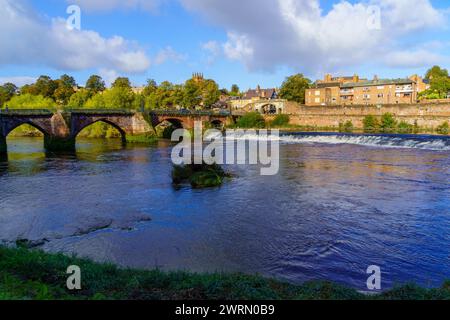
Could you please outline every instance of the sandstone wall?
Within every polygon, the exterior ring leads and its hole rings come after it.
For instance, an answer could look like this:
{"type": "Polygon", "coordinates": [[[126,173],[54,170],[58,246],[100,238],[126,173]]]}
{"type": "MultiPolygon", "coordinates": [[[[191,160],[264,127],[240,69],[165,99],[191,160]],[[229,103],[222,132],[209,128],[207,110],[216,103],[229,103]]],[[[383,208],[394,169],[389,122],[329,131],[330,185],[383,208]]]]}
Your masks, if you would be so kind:
{"type": "Polygon", "coordinates": [[[380,116],[386,113],[391,113],[400,121],[405,121],[413,125],[416,120],[420,127],[434,128],[446,121],[450,121],[450,103],[438,104],[423,104],[403,105],[397,104],[393,105],[373,106],[309,106],[299,105],[295,103],[288,103],[286,107],[286,113],[290,115],[291,123],[295,125],[324,127],[337,126],[341,123],[350,120],[356,128],[363,128],[363,120],[366,115],[371,115],[380,116]]]}

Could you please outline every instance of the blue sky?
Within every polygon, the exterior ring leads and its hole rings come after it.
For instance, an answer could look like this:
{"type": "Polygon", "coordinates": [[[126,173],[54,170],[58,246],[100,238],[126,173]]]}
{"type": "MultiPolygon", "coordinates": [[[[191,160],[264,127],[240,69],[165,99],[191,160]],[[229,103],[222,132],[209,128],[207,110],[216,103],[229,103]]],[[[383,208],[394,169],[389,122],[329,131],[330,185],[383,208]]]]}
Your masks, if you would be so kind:
{"type": "Polygon", "coordinates": [[[344,75],[358,73],[362,76],[371,77],[376,74],[381,77],[405,77],[414,73],[423,74],[430,65],[438,64],[449,68],[450,41],[448,1],[410,0],[329,1],[309,0],[107,0],[0,0],[0,26],[4,31],[0,37],[0,82],[11,80],[19,84],[32,80],[42,74],[58,77],[63,73],[70,73],[82,86],[90,74],[100,74],[109,82],[117,76],[128,76],[135,85],[143,85],[149,77],[159,82],[166,80],[181,84],[195,72],[202,72],[206,77],[215,79],[221,87],[229,88],[235,82],[243,89],[259,85],[266,87],[278,87],[287,75],[300,72],[314,80],[327,72],[344,75]],[[77,4],[81,10],[81,30],[67,30],[65,23],[67,6],[77,4]],[[368,20],[380,23],[368,27],[368,20]],[[379,15],[372,8],[378,8],[379,15]]]}

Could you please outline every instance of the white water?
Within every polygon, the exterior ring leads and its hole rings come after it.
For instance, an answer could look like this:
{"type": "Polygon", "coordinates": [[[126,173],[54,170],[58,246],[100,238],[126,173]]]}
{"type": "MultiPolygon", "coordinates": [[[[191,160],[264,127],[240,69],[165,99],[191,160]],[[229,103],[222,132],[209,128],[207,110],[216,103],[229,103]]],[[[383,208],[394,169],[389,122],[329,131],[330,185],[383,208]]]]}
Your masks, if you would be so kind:
{"type": "MultiPolygon", "coordinates": [[[[285,134],[278,136],[262,136],[255,133],[248,133],[236,131],[234,134],[227,134],[227,140],[246,140],[250,141],[259,140],[264,140],[279,141],[286,144],[311,144],[315,143],[332,144],[346,144],[359,145],[371,147],[390,148],[407,148],[428,150],[441,151],[450,151],[450,137],[428,136],[423,136],[419,135],[415,136],[385,135],[362,135],[340,134],[310,134],[306,133],[298,134],[285,134]]],[[[210,135],[209,138],[218,137],[214,135],[210,135]]]]}

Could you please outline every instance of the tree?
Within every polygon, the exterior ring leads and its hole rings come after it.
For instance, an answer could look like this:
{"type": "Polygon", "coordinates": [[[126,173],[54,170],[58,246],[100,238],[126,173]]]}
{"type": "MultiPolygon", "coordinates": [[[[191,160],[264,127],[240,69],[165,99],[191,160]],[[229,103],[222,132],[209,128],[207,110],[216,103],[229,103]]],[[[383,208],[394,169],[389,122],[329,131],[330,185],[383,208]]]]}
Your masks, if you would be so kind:
{"type": "Polygon", "coordinates": [[[8,103],[8,107],[15,109],[52,109],[56,108],[56,103],[50,98],[45,97],[41,95],[21,94],[23,95],[18,95],[13,97],[8,103]]]}
{"type": "Polygon", "coordinates": [[[131,84],[129,79],[125,77],[119,77],[113,82],[112,87],[113,88],[124,88],[132,90],[131,89],[131,84]]]}
{"type": "Polygon", "coordinates": [[[87,90],[85,89],[81,89],[72,95],[69,100],[67,104],[67,107],[71,109],[79,109],[84,108],[86,103],[89,99],[91,97],[91,93],[87,90]]]}
{"type": "Polygon", "coordinates": [[[53,97],[55,92],[58,87],[58,85],[57,81],[52,80],[49,76],[43,75],[44,76],[40,76],[34,85],[36,91],[36,95],[41,95],[47,98],[51,98],[53,97]]]}
{"type": "Polygon", "coordinates": [[[58,86],[54,93],[54,98],[58,103],[63,105],[67,104],[70,98],[75,92],[74,87],[77,86],[76,82],[74,78],[65,74],[60,77],[56,82],[58,86]]]}
{"type": "Polygon", "coordinates": [[[195,108],[195,107],[199,106],[202,100],[202,95],[201,88],[198,81],[193,79],[188,79],[190,80],[187,80],[184,86],[184,94],[182,102],[182,106],[186,108],[195,108]]]}
{"type": "Polygon", "coordinates": [[[380,124],[378,118],[372,115],[369,115],[365,117],[363,121],[364,132],[369,133],[375,132],[379,131],[380,124]]]}
{"type": "Polygon", "coordinates": [[[201,91],[202,89],[202,100],[203,106],[209,108],[217,102],[220,98],[220,92],[219,87],[215,81],[209,79],[202,82],[201,91]]]}
{"type": "Polygon", "coordinates": [[[305,103],[305,93],[306,89],[310,87],[311,81],[303,76],[303,74],[297,74],[287,78],[283,83],[280,92],[280,97],[289,101],[294,101],[303,104],[305,103]]]}
{"type": "Polygon", "coordinates": [[[395,119],[393,114],[389,113],[386,113],[382,115],[381,122],[381,130],[386,133],[395,131],[395,130],[397,126],[397,122],[395,119]]]}
{"type": "Polygon", "coordinates": [[[444,69],[438,66],[433,66],[433,67],[429,69],[426,73],[425,78],[426,80],[430,80],[433,78],[449,77],[449,74],[447,69],[444,69]]]}
{"type": "Polygon", "coordinates": [[[425,79],[429,80],[430,84],[430,89],[423,93],[422,93],[421,97],[428,99],[433,99],[446,98],[448,93],[450,90],[450,84],[449,73],[447,69],[440,68],[439,66],[434,66],[428,70],[425,76],[425,79]]]}
{"type": "Polygon", "coordinates": [[[7,83],[2,86],[0,86],[0,108],[8,102],[13,96],[17,94],[17,92],[18,88],[13,84],[11,83],[7,83]]]}
{"type": "Polygon", "coordinates": [[[153,93],[158,89],[158,86],[155,80],[151,79],[148,79],[147,82],[147,84],[142,92],[144,96],[148,97],[149,96],[153,93]]]}
{"type": "Polygon", "coordinates": [[[86,89],[90,91],[92,95],[93,94],[96,94],[105,90],[106,88],[105,83],[101,77],[97,75],[93,75],[91,76],[90,76],[86,83],[86,89]]]}
{"type": "Polygon", "coordinates": [[[230,95],[235,96],[239,96],[240,94],[240,89],[238,85],[237,84],[233,84],[231,87],[230,95]]]}

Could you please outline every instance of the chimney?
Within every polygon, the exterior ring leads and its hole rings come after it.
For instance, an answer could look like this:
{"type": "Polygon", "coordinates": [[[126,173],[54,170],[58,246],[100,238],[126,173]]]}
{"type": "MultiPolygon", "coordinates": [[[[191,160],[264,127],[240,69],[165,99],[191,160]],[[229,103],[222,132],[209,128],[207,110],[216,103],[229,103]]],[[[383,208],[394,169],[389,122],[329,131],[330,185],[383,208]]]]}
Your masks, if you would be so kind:
{"type": "Polygon", "coordinates": [[[356,74],[354,74],[353,79],[354,84],[355,83],[359,82],[359,76],[356,74]]]}
{"type": "Polygon", "coordinates": [[[331,82],[332,80],[332,75],[330,74],[326,74],[324,80],[326,82],[331,82]]]}

